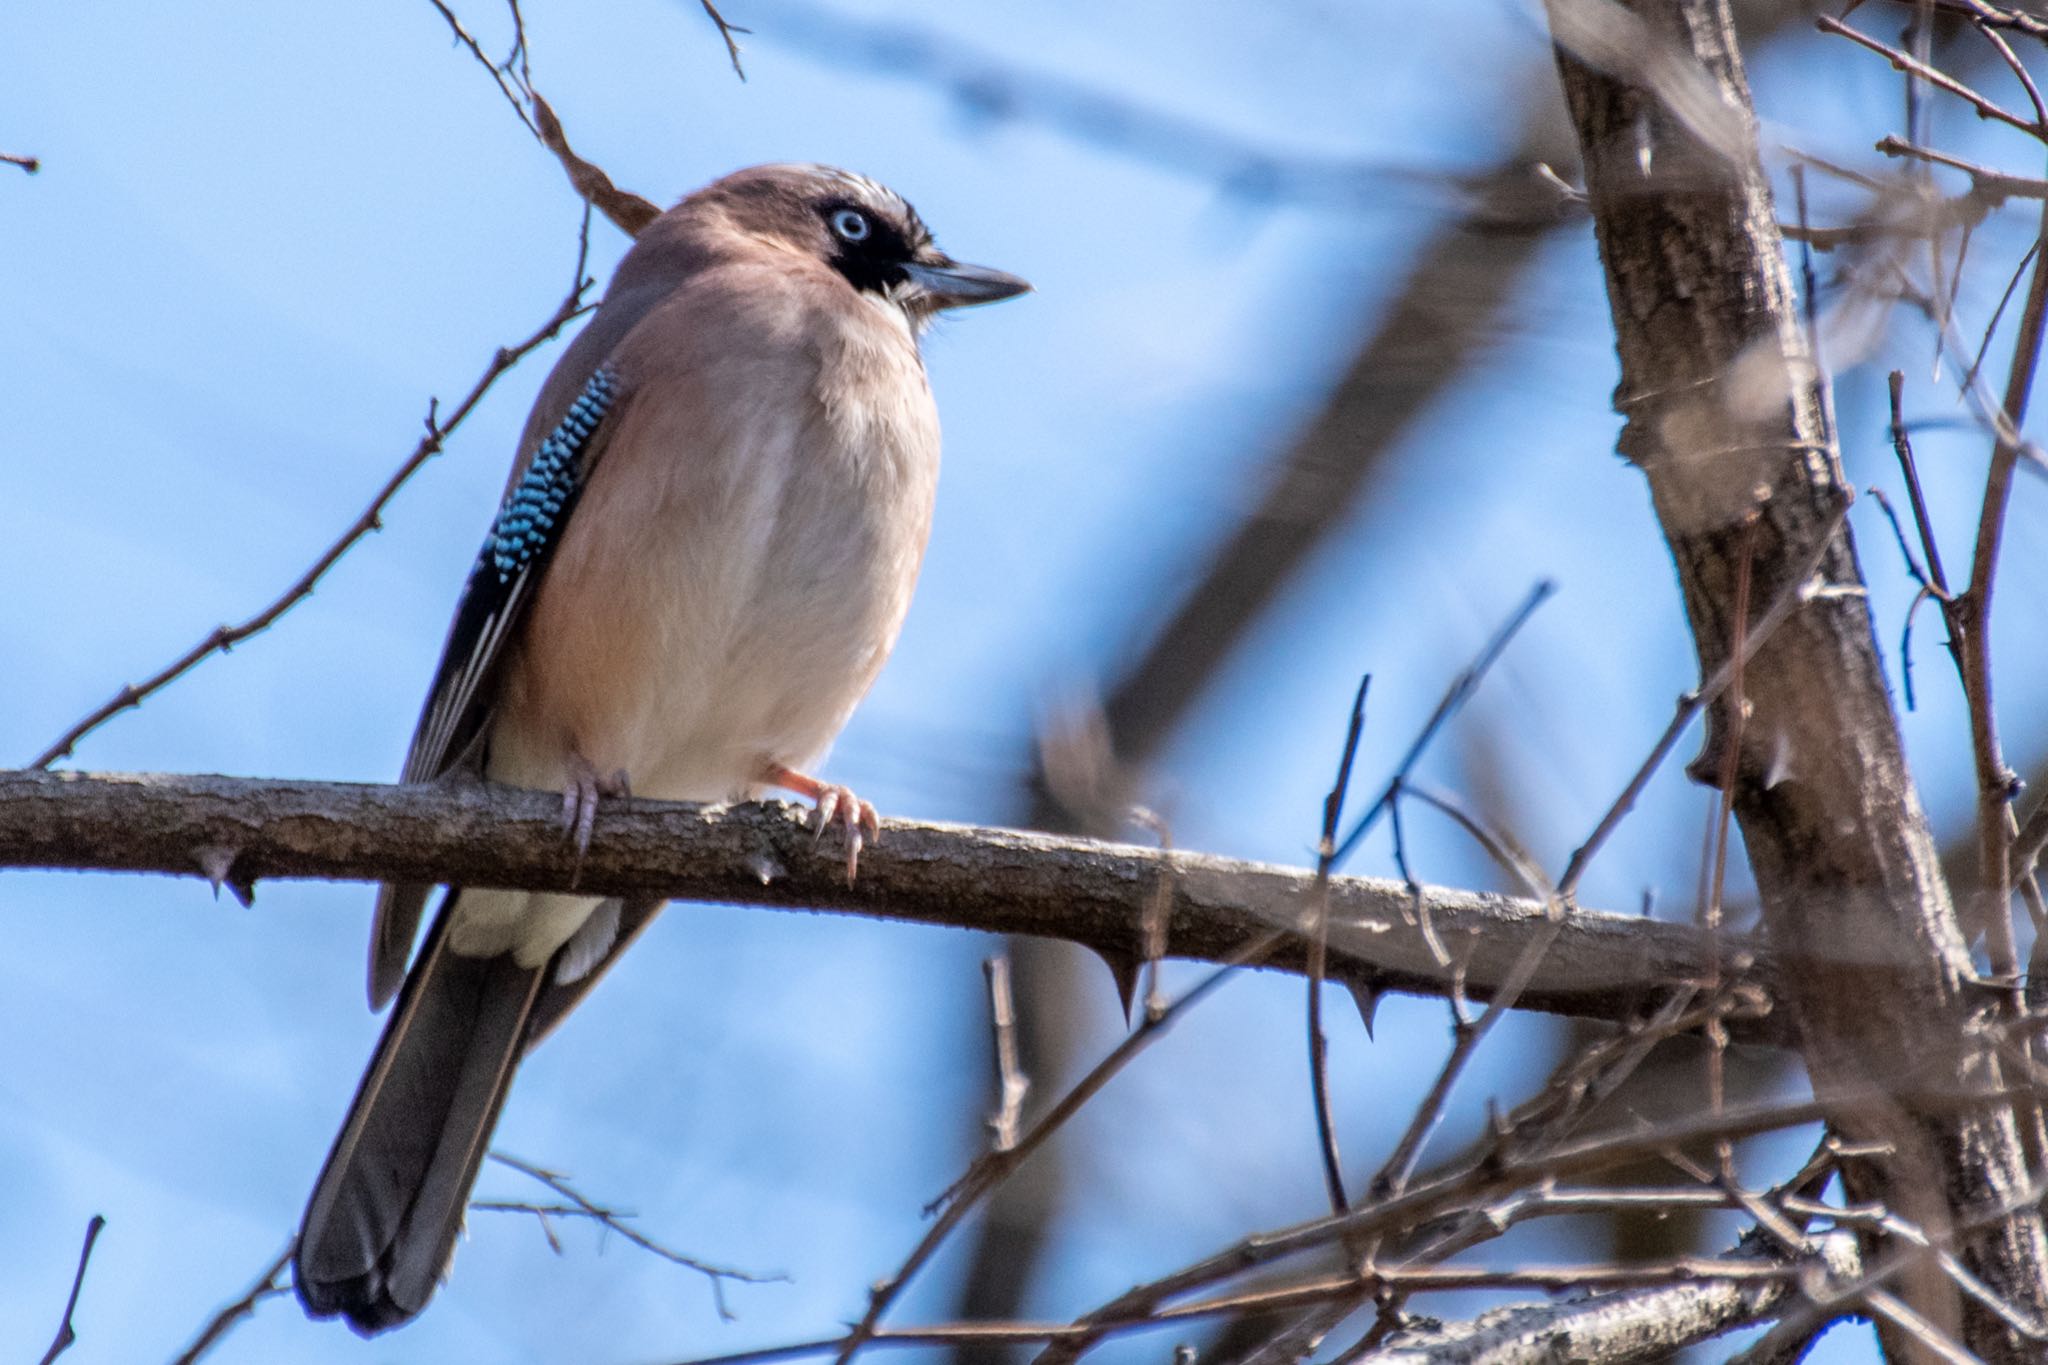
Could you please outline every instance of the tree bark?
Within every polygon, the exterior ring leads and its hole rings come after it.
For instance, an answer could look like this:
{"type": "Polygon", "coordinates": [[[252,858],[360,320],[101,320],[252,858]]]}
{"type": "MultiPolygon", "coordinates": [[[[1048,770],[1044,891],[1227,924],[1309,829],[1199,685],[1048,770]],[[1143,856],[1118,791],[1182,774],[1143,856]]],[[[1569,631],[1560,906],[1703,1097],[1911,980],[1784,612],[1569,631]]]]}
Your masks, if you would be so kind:
{"type": "MultiPolygon", "coordinates": [[[[559,796],[491,785],[385,786],[173,775],[115,775],[0,771],[0,866],[204,875],[245,895],[264,877],[399,880],[736,902],[1057,938],[1119,956],[1141,955],[1144,918],[1162,876],[1173,877],[1166,950],[1175,957],[1227,961],[1275,929],[1292,930],[1314,882],[1310,871],[1065,837],[891,820],[862,856],[858,880],[849,886],[836,847],[818,847],[805,810],[775,803],[710,809],[635,799],[603,807],[588,854],[580,860],[561,835],[559,796]]],[[[1540,904],[1489,893],[1423,887],[1419,904],[1400,882],[1340,876],[1331,882],[1328,978],[1362,992],[1393,990],[1443,996],[1456,986],[1484,1001],[1514,969],[1525,947],[1550,927],[1540,904]],[[1424,922],[1453,960],[1440,964],[1430,949],[1424,922]]],[[[1580,909],[1567,918],[1518,1004],[1621,1021],[1655,1008],[1675,984],[1697,981],[1703,970],[1700,935],[1686,927],[1580,909]]],[[[1742,981],[1748,1037],[1772,1038],[1771,967],[1746,939],[1726,941],[1732,979],[1742,981]]],[[[1289,933],[1251,965],[1301,972],[1307,963],[1300,937],[1289,933]]]]}
{"type": "MultiPolygon", "coordinates": [[[[1621,360],[1619,451],[1644,472],[1671,551],[1703,671],[1729,657],[1746,564],[1752,616],[1787,590],[1807,597],[1750,662],[1743,685],[1748,711],[1717,705],[1694,776],[1711,780],[1732,762],[1733,808],[1756,876],[1767,934],[1787,973],[1783,983],[1817,1096],[1919,1089],[1926,1082],[1996,1084],[1996,1063],[1980,1039],[1981,999],[1970,995],[1971,961],[1903,755],[1852,542],[1841,514],[1849,500],[1818,374],[1801,330],[1756,141],[1747,85],[1723,0],[1548,0],[1562,78],[1580,140],[1621,360]],[[1790,582],[1831,534],[1815,585],[1790,582]]],[[[1850,1188],[1963,1250],[1965,1261],[2006,1303],[2037,1324],[2048,1317],[2048,1256],[2012,1113],[1931,1114],[1903,1102],[1883,1120],[1844,1118],[1845,1135],[1890,1149],[1851,1164],[1850,1188]]],[[[1898,1285],[1917,1312],[1988,1361],[2038,1360],[2040,1350],[1922,1259],[1898,1285]]],[[[1924,1347],[1888,1331],[1894,1358],[1917,1359],[1924,1347]]]]}

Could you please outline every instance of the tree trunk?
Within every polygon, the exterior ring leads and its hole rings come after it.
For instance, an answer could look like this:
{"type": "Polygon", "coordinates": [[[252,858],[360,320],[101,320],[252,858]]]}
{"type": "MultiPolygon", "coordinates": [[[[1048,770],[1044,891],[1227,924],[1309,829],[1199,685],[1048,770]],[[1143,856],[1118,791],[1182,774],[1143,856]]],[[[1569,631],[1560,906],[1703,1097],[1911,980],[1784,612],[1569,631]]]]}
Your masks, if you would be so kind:
{"type": "MultiPolygon", "coordinates": [[[[1723,0],[1547,0],[1565,89],[1581,145],[1621,361],[1619,451],[1645,473],[1674,561],[1703,671],[1730,657],[1746,563],[1750,622],[1787,592],[1807,596],[1745,666],[1742,711],[1731,690],[1715,710],[1694,775],[1709,782],[1732,770],[1733,804],[1818,1097],[1995,1083],[1996,1063],[1972,1029],[1971,962],[1905,761],[1843,509],[1850,502],[1819,377],[1802,334],[1768,188],[1760,167],[1747,85],[1723,0]],[[1827,536],[1814,584],[1799,584],[1827,536]]],[[[2011,1307],[2038,1323],[2048,1302],[2043,1234],[2011,1111],[1921,1113],[1904,1100],[1883,1122],[1843,1120],[1843,1135],[1889,1149],[1856,1159],[1846,1176],[1854,1197],[1876,1200],[1950,1247],[2011,1307]]],[[[1892,1289],[1933,1326],[1990,1362],[2034,1359],[2039,1351],[1924,1258],[1892,1280],[1892,1289]]],[[[1917,1359],[1926,1346],[1893,1327],[1883,1337],[1894,1359],[1917,1359]]]]}

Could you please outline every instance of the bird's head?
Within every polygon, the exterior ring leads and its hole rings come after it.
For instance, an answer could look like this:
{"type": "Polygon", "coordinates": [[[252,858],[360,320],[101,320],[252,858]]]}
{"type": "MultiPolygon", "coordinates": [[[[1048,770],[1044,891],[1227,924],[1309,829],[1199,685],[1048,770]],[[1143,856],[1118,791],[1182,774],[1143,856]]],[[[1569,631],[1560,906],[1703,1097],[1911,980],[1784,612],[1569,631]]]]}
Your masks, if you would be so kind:
{"type": "Polygon", "coordinates": [[[857,174],[822,165],[770,164],[733,173],[691,196],[683,206],[717,214],[726,228],[771,245],[824,261],[854,289],[880,296],[902,308],[916,329],[941,310],[1002,300],[1030,290],[1025,280],[995,269],[958,262],[937,248],[926,225],[908,202],[889,188],[857,174]]]}

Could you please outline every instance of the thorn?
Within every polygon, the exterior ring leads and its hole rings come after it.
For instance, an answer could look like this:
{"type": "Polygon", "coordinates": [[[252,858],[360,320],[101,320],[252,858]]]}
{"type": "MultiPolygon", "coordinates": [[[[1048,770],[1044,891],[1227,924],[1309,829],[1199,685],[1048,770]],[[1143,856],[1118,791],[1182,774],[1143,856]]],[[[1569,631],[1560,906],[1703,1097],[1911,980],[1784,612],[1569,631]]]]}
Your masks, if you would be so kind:
{"type": "Polygon", "coordinates": [[[1127,1028],[1131,1022],[1141,964],[1135,955],[1095,947],[1094,951],[1111,972],[1127,1028]]]}
{"type": "Polygon", "coordinates": [[[1370,985],[1348,979],[1345,984],[1351,995],[1369,1038],[1373,1038],[1377,1008],[1381,997],[1381,992],[1370,985]]]}
{"type": "Polygon", "coordinates": [[[747,868],[759,881],[762,886],[767,886],[786,874],[786,870],[779,860],[768,849],[761,849],[750,856],[746,864],[747,868]]]}
{"type": "MultiPolygon", "coordinates": [[[[237,850],[226,846],[216,845],[207,845],[194,850],[195,861],[201,873],[211,884],[216,902],[224,884],[228,883],[237,850]]],[[[242,896],[242,892],[238,889],[235,894],[239,900],[242,896]]]]}

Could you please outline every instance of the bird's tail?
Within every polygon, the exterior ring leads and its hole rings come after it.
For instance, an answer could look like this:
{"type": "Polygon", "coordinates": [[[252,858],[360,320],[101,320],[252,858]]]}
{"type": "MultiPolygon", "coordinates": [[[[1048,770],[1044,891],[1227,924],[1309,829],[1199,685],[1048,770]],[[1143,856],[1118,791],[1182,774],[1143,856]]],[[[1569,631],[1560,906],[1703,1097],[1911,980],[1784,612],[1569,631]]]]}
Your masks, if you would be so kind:
{"type": "Polygon", "coordinates": [[[344,1316],[364,1336],[402,1324],[424,1308],[451,1258],[471,1191],[528,1034],[530,1017],[546,969],[523,969],[508,955],[486,958],[461,957],[445,945],[457,890],[448,891],[423,952],[408,977],[305,1212],[294,1256],[294,1284],[306,1311],[317,1317],[344,1316]]]}

